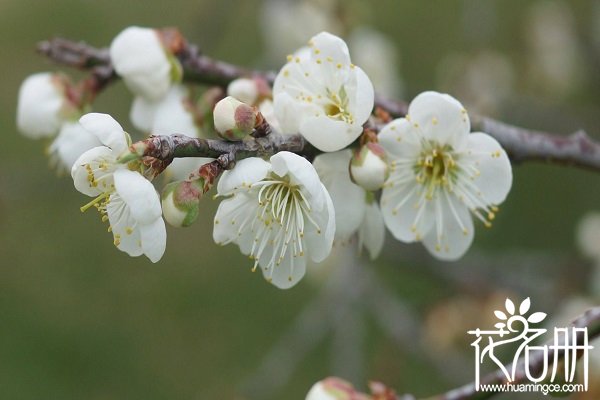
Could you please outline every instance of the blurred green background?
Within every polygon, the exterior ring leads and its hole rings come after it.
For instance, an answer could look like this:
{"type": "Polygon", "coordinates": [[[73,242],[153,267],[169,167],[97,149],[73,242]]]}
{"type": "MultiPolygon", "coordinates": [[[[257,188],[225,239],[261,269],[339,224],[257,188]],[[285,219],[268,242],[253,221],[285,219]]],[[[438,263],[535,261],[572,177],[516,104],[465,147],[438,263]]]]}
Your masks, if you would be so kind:
{"type": "MultiPolygon", "coordinates": [[[[58,68],[34,52],[36,42],[59,35],[104,47],[127,25],[176,26],[209,55],[247,66],[276,66],[265,59],[264,6],[261,1],[182,1],[0,0],[1,60],[0,127],[3,133],[0,167],[0,399],[302,399],[312,383],[338,371],[330,364],[332,338],[326,339],[302,358],[289,381],[267,398],[247,387],[264,356],[305,306],[320,292],[323,278],[307,278],[292,290],[280,291],[265,283],[234,246],[218,247],[212,241],[211,223],[217,202],[206,198],[206,211],[195,226],[185,230],[168,229],[167,253],[158,265],[117,251],[96,214],[78,211],[86,199],[76,192],[69,177],[57,177],[43,153],[47,143],[29,141],[18,134],[14,122],[19,83],[29,74],[58,68]]],[[[561,133],[583,129],[600,140],[600,8],[597,1],[553,2],[567,19],[577,46],[550,30],[542,34],[558,46],[549,58],[539,56],[531,29],[533,16],[544,2],[524,0],[377,1],[342,1],[345,32],[366,24],[390,37],[401,61],[396,72],[402,78],[404,100],[428,89],[448,91],[469,105],[514,124],[561,133]],[[483,53],[483,65],[500,66],[499,80],[470,83],[462,79],[483,53]],[[566,75],[543,75],[539,66],[566,63],[566,75]],[[480,102],[478,91],[501,97],[480,102]]],[[[577,254],[573,235],[579,218],[588,211],[600,209],[600,175],[587,171],[539,164],[514,167],[514,187],[492,230],[478,229],[473,248],[464,262],[439,266],[418,246],[401,245],[388,236],[383,256],[370,266],[400,301],[413,308],[421,319],[432,318],[432,311],[458,297],[469,297],[476,305],[495,292],[510,293],[522,298],[530,296],[537,308],[552,314],[569,297],[585,293],[591,266],[577,254]]],[[[455,381],[439,376],[429,362],[405,350],[424,340],[422,336],[400,347],[368,317],[362,342],[365,363],[361,378],[382,380],[400,391],[426,397],[471,380],[455,381]]],[[[100,96],[94,110],[111,113],[131,132],[128,114],[131,96],[119,82],[100,96]]],[[[472,377],[470,362],[465,367],[465,376],[472,377]]],[[[448,321],[441,319],[438,329],[444,330],[448,321]]],[[[470,348],[466,343],[462,349],[468,357],[470,348]]]]}

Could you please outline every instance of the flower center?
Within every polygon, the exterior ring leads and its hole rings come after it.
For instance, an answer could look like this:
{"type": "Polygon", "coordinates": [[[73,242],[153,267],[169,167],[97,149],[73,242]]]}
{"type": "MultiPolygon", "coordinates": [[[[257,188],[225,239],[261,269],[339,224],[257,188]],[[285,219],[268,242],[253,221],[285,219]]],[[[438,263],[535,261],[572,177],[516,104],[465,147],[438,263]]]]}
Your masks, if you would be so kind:
{"type": "Polygon", "coordinates": [[[328,117],[348,123],[353,123],[354,121],[353,114],[348,111],[349,100],[344,86],[342,86],[337,93],[334,92],[326,88],[328,103],[324,107],[325,112],[328,117]]]}
{"type": "Polygon", "coordinates": [[[256,216],[245,220],[242,225],[251,220],[251,229],[255,236],[250,253],[250,257],[255,260],[253,271],[257,268],[260,260],[263,269],[273,271],[286,257],[290,259],[291,267],[289,281],[293,278],[294,258],[304,256],[304,236],[307,223],[315,227],[318,234],[322,231],[316,222],[311,216],[312,210],[308,201],[299,186],[293,185],[289,181],[276,177],[271,180],[267,180],[256,183],[251,186],[258,188],[258,199],[259,205],[256,216]]]}
{"type": "Polygon", "coordinates": [[[451,145],[440,146],[432,143],[427,143],[420,155],[414,167],[417,182],[424,185],[427,189],[426,196],[428,200],[432,199],[437,188],[443,186],[451,186],[455,181],[457,170],[457,166],[453,154],[451,145]]]}

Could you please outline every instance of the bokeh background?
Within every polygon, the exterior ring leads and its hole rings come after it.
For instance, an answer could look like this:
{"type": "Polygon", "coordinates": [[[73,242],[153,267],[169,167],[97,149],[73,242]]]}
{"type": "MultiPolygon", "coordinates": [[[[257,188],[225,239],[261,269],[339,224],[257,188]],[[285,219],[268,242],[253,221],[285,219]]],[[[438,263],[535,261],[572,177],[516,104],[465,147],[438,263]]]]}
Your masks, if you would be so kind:
{"type": "MultiPolygon", "coordinates": [[[[451,93],[469,108],[518,125],[565,134],[581,129],[600,140],[600,3],[596,1],[525,0],[371,1],[323,1],[282,7],[280,1],[182,1],[0,0],[0,73],[2,84],[0,99],[0,399],[303,399],[312,383],[334,373],[364,388],[368,379],[381,380],[400,391],[428,397],[474,379],[467,329],[489,326],[492,310],[501,307],[506,296],[519,300],[531,296],[534,309],[556,315],[575,298],[584,297],[589,304],[599,304],[594,263],[579,253],[574,236],[582,215],[600,208],[600,176],[593,172],[541,164],[516,165],[513,190],[490,231],[479,225],[473,248],[461,262],[445,264],[435,262],[419,245],[401,245],[388,236],[383,254],[375,263],[344,254],[327,266],[310,268],[306,279],[290,291],[280,291],[250,272],[248,261],[234,246],[220,248],[211,241],[211,223],[217,202],[207,197],[203,214],[195,226],[184,230],[168,229],[167,253],[158,265],[118,252],[96,214],[78,211],[86,200],[73,189],[71,180],[50,169],[44,151],[48,143],[27,140],[15,130],[15,110],[19,84],[28,74],[59,68],[35,53],[36,42],[58,35],[105,47],[127,25],[176,26],[209,55],[247,66],[276,68],[297,45],[294,38],[305,29],[327,29],[360,42],[374,30],[388,41],[380,47],[370,42],[356,44],[356,52],[374,66],[393,65],[391,74],[384,71],[380,89],[408,100],[428,88],[451,93]],[[360,286],[374,280],[387,297],[376,307],[360,286]],[[344,311],[338,322],[317,311],[329,307],[344,311]]],[[[100,95],[94,110],[111,113],[133,133],[128,117],[131,96],[120,82],[100,95]]],[[[600,366],[590,372],[592,382],[600,382],[600,366]]]]}

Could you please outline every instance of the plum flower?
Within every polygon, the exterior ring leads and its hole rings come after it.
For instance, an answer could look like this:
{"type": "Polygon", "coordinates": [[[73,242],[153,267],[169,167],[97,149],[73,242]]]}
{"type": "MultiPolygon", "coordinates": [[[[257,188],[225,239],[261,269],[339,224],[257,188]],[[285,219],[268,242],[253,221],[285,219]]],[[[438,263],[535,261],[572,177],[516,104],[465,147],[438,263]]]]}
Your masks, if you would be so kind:
{"type": "Polygon", "coordinates": [[[133,26],[125,29],[114,38],[110,46],[110,54],[111,60],[118,75],[122,77],[126,85],[135,95],[140,96],[148,100],[158,100],[167,94],[172,82],[180,80],[181,74],[181,66],[174,56],[163,46],[158,30],[133,26]]]}
{"type": "Polygon", "coordinates": [[[268,162],[258,158],[250,158],[240,161],[233,170],[225,172],[219,181],[217,186],[218,196],[227,196],[220,204],[215,217],[213,237],[217,244],[236,243],[242,252],[254,260],[253,270],[260,266],[266,280],[278,287],[284,289],[294,286],[304,275],[307,259],[317,262],[324,260],[330,254],[335,230],[334,210],[330,196],[310,163],[298,155],[284,151],[273,155],[268,162]]]}
{"type": "Polygon", "coordinates": [[[77,108],[67,97],[66,93],[69,82],[64,75],[46,72],[34,74],[29,77],[20,85],[17,110],[17,127],[22,134],[33,139],[54,136],[59,130],[66,119],[77,113],[77,108]]]}
{"type": "Polygon", "coordinates": [[[53,141],[48,150],[50,154],[51,163],[57,164],[58,168],[61,172],[65,170],[70,171],[77,158],[87,151],[102,144],[96,136],[87,130],[78,122],[64,122],[57,137],[53,141]]]}
{"type": "Polygon", "coordinates": [[[115,247],[131,256],[138,256],[144,254],[153,262],[157,262],[163,255],[166,245],[166,231],[161,209],[159,197],[152,184],[137,171],[129,170],[127,165],[118,163],[116,158],[128,147],[129,138],[118,123],[108,115],[93,113],[82,116],[80,122],[84,129],[96,136],[102,144],[83,153],[74,163],[71,172],[75,187],[79,192],[95,198],[81,208],[82,212],[94,206],[102,216],[102,220],[110,222],[109,229],[113,234],[115,247]]]}
{"type": "MultiPolygon", "coordinates": [[[[201,130],[195,119],[195,110],[190,95],[189,89],[182,85],[173,85],[169,90],[164,98],[158,101],[148,101],[141,97],[135,98],[130,114],[130,118],[134,126],[139,129],[156,135],[181,134],[191,137],[201,137],[201,130]]],[[[205,163],[212,161],[212,158],[193,157],[175,158],[165,171],[164,175],[173,180],[186,180],[191,173],[196,171],[205,163]]]]}
{"type": "Polygon", "coordinates": [[[336,229],[336,241],[345,242],[349,241],[354,234],[358,232],[358,245],[359,251],[364,246],[368,251],[371,259],[377,258],[383,246],[385,237],[385,227],[379,206],[375,199],[374,194],[353,183],[349,174],[349,166],[352,155],[351,150],[347,149],[336,152],[321,154],[315,158],[314,165],[323,183],[331,196],[335,211],[336,229]]]}
{"type": "Polygon", "coordinates": [[[300,133],[313,145],[322,151],[338,151],[351,143],[362,133],[362,126],[372,112],[374,101],[374,93],[372,84],[363,70],[352,64],[347,45],[342,39],[326,32],[322,32],[311,39],[309,47],[301,51],[297,55],[288,57],[288,62],[281,70],[275,79],[273,92],[275,115],[284,134],[300,133]]]}
{"type": "Polygon", "coordinates": [[[398,240],[405,242],[421,241],[432,255],[443,260],[455,260],[461,257],[471,245],[475,233],[471,213],[489,228],[498,210],[496,206],[504,201],[512,185],[512,170],[506,152],[494,138],[482,132],[470,133],[470,122],[466,111],[460,103],[451,96],[434,92],[425,92],[416,97],[410,105],[407,116],[393,121],[383,128],[379,136],[380,143],[386,150],[391,161],[391,172],[383,190],[381,205],[386,226],[398,240]]]}

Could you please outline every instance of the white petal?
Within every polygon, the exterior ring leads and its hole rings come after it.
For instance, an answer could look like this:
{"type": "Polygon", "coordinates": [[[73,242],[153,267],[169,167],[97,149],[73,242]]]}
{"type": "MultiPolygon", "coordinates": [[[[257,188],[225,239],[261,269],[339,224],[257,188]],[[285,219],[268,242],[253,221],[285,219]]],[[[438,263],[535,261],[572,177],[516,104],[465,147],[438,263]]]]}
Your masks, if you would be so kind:
{"type": "Polygon", "coordinates": [[[453,261],[458,259],[463,256],[470,246],[473,240],[474,234],[474,228],[471,216],[466,206],[453,196],[445,195],[431,201],[439,203],[441,218],[436,216],[436,224],[423,238],[423,243],[429,252],[436,258],[447,261],[453,261]]]}
{"type": "Polygon", "coordinates": [[[258,106],[260,112],[271,127],[274,131],[278,133],[282,133],[281,127],[276,117],[275,112],[273,101],[268,99],[264,99],[258,106]]]}
{"type": "Polygon", "coordinates": [[[324,200],[322,185],[316,170],[310,162],[297,154],[286,151],[282,151],[272,156],[270,160],[273,172],[280,177],[289,176],[291,184],[303,186],[303,193],[308,192],[312,209],[320,210],[323,208],[324,200]]]}
{"type": "Polygon", "coordinates": [[[57,153],[63,166],[70,171],[76,160],[85,152],[95,147],[101,146],[102,144],[97,138],[86,130],[77,122],[67,122],[63,124],[57,137],[50,147],[50,151],[57,153]]]}
{"type": "Polygon", "coordinates": [[[292,134],[299,133],[299,130],[302,113],[299,106],[288,93],[282,92],[276,95],[274,89],[274,98],[273,102],[274,108],[274,113],[283,134],[292,134]]]}
{"type": "Polygon", "coordinates": [[[416,161],[421,151],[421,147],[419,134],[411,123],[404,118],[396,119],[385,125],[378,135],[379,142],[391,160],[398,159],[414,159],[416,161]]]}
{"type": "Polygon", "coordinates": [[[151,100],[147,100],[145,97],[140,96],[136,96],[133,101],[130,112],[130,119],[134,127],[139,130],[145,132],[151,132],[155,113],[157,108],[158,108],[159,102],[151,100]]]}
{"type": "Polygon", "coordinates": [[[374,88],[369,78],[363,70],[359,67],[355,67],[351,70],[355,75],[355,85],[346,85],[346,89],[350,98],[353,99],[352,108],[351,110],[354,114],[355,122],[362,125],[363,123],[367,121],[373,110],[374,104],[374,88]]]}
{"type": "Polygon", "coordinates": [[[383,247],[385,239],[385,227],[383,217],[377,203],[373,202],[370,204],[366,205],[366,210],[363,223],[360,227],[358,234],[359,236],[359,243],[364,245],[364,247],[368,250],[371,260],[375,259],[380,253],[383,247]]]}
{"type": "Polygon", "coordinates": [[[144,253],[154,264],[161,259],[166,249],[166,231],[165,224],[162,218],[158,218],[149,224],[140,225],[140,231],[142,247],[144,253]]]}
{"type": "Polygon", "coordinates": [[[453,146],[454,149],[460,149],[464,143],[470,130],[470,122],[465,109],[457,100],[446,94],[429,91],[421,93],[410,103],[408,113],[408,118],[413,125],[417,128],[426,139],[432,140],[442,145],[447,144],[453,146]]]}
{"type": "MultiPolygon", "coordinates": [[[[288,250],[280,264],[275,266],[270,270],[261,268],[264,277],[272,284],[280,289],[289,289],[298,283],[306,273],[306,256],[298,256],[294,257],[292,251],[288,250]]],[[[261,257],[265,264],[269,261],[272,255],[272,252],[265,252],[261,257]]]]}
{"type": "MultiPolygon", "coordinates": [[[[88,171],[85,166],[89,164],[92,168],[96,169],[100,161],[108,159],[114,161],[114,156],[112,150],[104,146],[100,146],[91,149],[82,154],[74,163],[71,170],[71,175],[73,179],[75,188],[80,192],[89,196],[98,196],[106,190],[106,186],[93,187],[88,180],[88,171]]],[[[105,183],[108,187],[113,183],[112,177],[108,177],[114,170],[114,165],[110,165],[112,167],[105,171],[101,169],[96,173],[94,174],[96,181],[100,180],[105,183]]]]}
{"type": "Polygon", "coordinates": [[[317,116],[313,116],[306,118],[301,122],[300,129],[300,133],[314,146],[321,151],[328,152],[337,151],[346,147],[357,139],[363,131],[362,125],[357,123],[350,124],[340,120],[335,120],[323,115],[317,116]]]}
{"type": "Polygon", "coordinates": [[[174,159],[172,163],[166,169],[163,174],[171,180],[176,181],[183,180],[187,180],[191,173],[198,171],[201,166],[214,160],[215,159],[210,158],[194,157],[187,157],[185,158],[178,158],[174,159]]]}
{"type": "Polygon", "coordinates": [[[159,197],[153,185],[139,173],[125,169],[118,169],[114,174],[114,182],[116,191],[131,210],[132,217],[140,224],[150,224],[156,219],[161,217],[162,213],[159,197]]]}
{"type": "Polygon", "coordinates": [[[116,71],[124,80],[126,84],[132,92],[152,100],[158,100],[167,93],[171,80],[171,65],[159,39],[157,32],[152,29],[136,27],[128,27],[113,40],[110,47],[110,56],[116,71]]]}
{"type": "Polygon", "coordinates": [[[316,157],[313,164],[328,192],[331,197],[335,211],[336,229],[336,238],[345,241],[349,239],[351,235],[357,231],[363,220],[365,209],[365,191],[351,181],[348,169],[349,164],[352,154],[350,150],[344,150],[336,152],[322,154],[316,157]]]}
{"type": "Polygon", "coordinates": [[[141,239],[140,226],[131,214],[131,210],[119,195],[118,193],[112,193],[110,200],[106,207],[107,214],[109,219],[109,223],[114,237],[114,243],[118,249],[133,257],[143,254],[141,239]]]}
{"type": "Polygon", "coordinates": [[[309,42],[313,50],[314,58],[321,58],[326,59],[329,57],[332,59],[334,64],[340,63],[345,66],[350,64],[351,62],[348,48],[345,42],[340,38],[327,32],[321,32],[313,37],[309,42]],[[315,54],[317,50],[319,54],[315,54]]]}
{"type": "Polygon", "coordinates": [[[405,242],[412,242],[425,236],[432,228],[434,219],[432,201],[425,200],[422,191],[424,188],[413,180],[408,184],[390,187],[385,187],[382,192],[381,207],[385,224],[396,239],[405,242]]]}
{"type": "Polygon", "coordinates": [[[151,132],[154,134],[174,134],[172,133],[182,134],[191,137],[199,137],[199,130],[195,123],[193,114],[187,105],[189,92],[186,87],[179,85],[172,87],[163,101],[161,101],[155,111],[151,132]]]}
{"type": "Polygon", "coordinates": [[[324,186],[320,184],[324,195],[326,207],[319,211],[312,211],[311,216],[320,228],[319,232],[315,226],[309,223],[306,227],[305,238],[306,246],[308,250],[308,255],[313,262],[322,262],[331,252],[336,227],[335,212],[332,201],[324,186]]]}
{"type": "Polygon", "coordinates": [[[254,157],[250,157],[237,162],[236,166],[231,170],[225,171],[222,175],[217,185],[217,193],[220,195],[226,195],[237,189],[244,187],[248,187],[254,183],[261,181],[267,176],[271,169],[271,165],[267,162],[260,158],[254,157]]]}
{"type": "Polygon", "coordinates": [[[510,162],[506,153],[497,141],[486,133],[473,133],[468,136],[466,147],[468,153],[467,160],[475,163],[475,167],[479,170],[480,174],[474,178],[474,183],[479,189],[488,204],[499,204],[503,202],[508,194],[512,185],[512,170],[510,162]]]}
{"type": "Polygon", "coordinates": [[[80,118],[79,122],[86,130],[96,136],[102,144],[110,148],[118,155],[128,149],[127,136],[120,124],[109,115],[100,113],[88,113],[80,118]]]}
{"type": "Polygon", "coordinates": [[[30,76],[20,85],[17,109],[17,125],[19,129],[24,135],[35,139],[54,135],[59,129],[62,122],[60,112],[64,102],[64,96],[57,77],[51,73],[39,73],[30,76]]]}
{"type": "MultiPolygon", "coordinates": [[[[258,205],[257,199],[245,193],[237,193],[232,197],[224,200],[220,203],[214,218],[213,237],[215,243],[222,245],[237,241],[239,238],[238,232],[240,225],[245,217],[256,218],[256,209],[258,205]]],[[[248,233],[252,241],[255,237],[251,233],[250,225],[248,229],[241,232],[242,234],[248,233]]],[[[241,249],[243,254],[248,254],[250,249],[245,246],[241,249]]]]}

